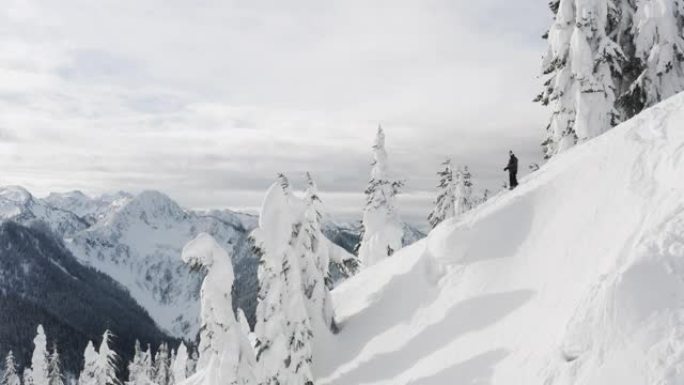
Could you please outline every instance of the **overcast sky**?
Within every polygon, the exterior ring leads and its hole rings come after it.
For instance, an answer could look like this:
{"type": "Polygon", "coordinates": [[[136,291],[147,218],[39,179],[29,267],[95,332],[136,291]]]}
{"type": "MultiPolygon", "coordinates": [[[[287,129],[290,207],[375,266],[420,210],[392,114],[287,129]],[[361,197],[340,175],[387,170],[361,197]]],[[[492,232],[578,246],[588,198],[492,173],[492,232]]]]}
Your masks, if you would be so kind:
{"type": "Polygon", "coordinates": [[[4,0],[0,15],[0,184],[21,184],[36,194],[79,189],[91,195],[114,190],[160,189],[187,208],[258,208],[264,192],[279,171],[298,181],[308,169],[317,180],[329,211],[346,216],[359,216],[363,205],[362,193],[369,175],[370,149],[378,122],[385,128],[392,172],[407,182],[401,210],[411,221],[427,215],[439,164],[447,156],[470,166],[477,188],[498,189],[506,177],[503,172],[509,148],[517,152],[523,167],[540,160],[547,111],[531,102],[540,88],[539,67],[545,44],[540,38],[552,18],[544,0],[271,0],[4,0]]]}

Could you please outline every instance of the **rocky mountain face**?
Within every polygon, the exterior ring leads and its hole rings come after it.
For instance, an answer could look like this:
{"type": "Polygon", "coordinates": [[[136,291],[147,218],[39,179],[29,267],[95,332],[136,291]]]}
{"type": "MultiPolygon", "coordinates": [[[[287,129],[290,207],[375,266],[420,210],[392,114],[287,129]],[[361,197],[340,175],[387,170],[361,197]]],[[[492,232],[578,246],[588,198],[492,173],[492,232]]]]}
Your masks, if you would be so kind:
{"type": "Polygon", "coordinates": [[[51,347],[55,342],[59,347],[66,370],[71,373],[77,373],[82,363],[82,354],[88,340],[99,341],[104,330],[109,329],[117,336],[114,340],[115,348],[124,360],[131,357],[135,339],[155,345],[172,339],[159,328],[152,318],[129,294],[127,290],[109,276],[79,263],[57,237],[44,229],[29,228],[10,221],[0,224],[0,324],[0,352],[3,356],[10,349],[14,352],[21,366],[29,362],[33,348],[32,341],[38,324],[44,325],[51,347]]]}
{"type": "MultiPolygon", "coordinates": [[[[234,304],[244,310],[250,323],[254,322],[258,284],[257,276],[258,258],[252,253],[248,235],[257,224],[258,216],[226,210],[196,211],[182,209],[174,200],[159,192],[147,191],[137,195],[119,193],[92,198],[80,192],[54,193],[43,199],[37,199],[20,187],[0,188],[0,218],[34,226],[38,223],[63,239],[66,247],[80,263],[105,274],[120,284],[148,312],[159,327],[173,336],[194,339],[199,327],[199,289],[202,273],[192,272],[180,261],[181,248],[201,231],[211,234],[232,256],[235,273],[234,304]]],[[[331,241],[341,247],[338,252],[353,258],[352,253],[360,237],[360,223],[337,223],[328,220],[324,226],[324,232],[331,241]]],[[[331,285],[345,278],[348,273],[342,266],[331,266],[331,285]]],[[[410,243],[421,237],[421,233],[407,226],[405,242],[410,243]]]]}
{"type": "Polygon", "coordinates": [[[140,304],[150,312],[161,327],[175,336],[193,338],[199,330],[199,299],[200,275],[191,273],[189,268],[180,259],[181,250],[185,244],[199,233],[206,232],[215,237],[232,255],[237,278],[237,284],[234,292],[236,303],[249,314],[253,313],[254,301],[249,294],[256,291],[256,261],[251,254],[246,229],[236,222],[231,223],[214,216],[199,214],[181,209],[175,202],[165,195],[158,192],[147,191],[136,196],[112,211],[91,227],[66,239],[66,245],[81,262],[107,274],[122,284],[140,304]]]}

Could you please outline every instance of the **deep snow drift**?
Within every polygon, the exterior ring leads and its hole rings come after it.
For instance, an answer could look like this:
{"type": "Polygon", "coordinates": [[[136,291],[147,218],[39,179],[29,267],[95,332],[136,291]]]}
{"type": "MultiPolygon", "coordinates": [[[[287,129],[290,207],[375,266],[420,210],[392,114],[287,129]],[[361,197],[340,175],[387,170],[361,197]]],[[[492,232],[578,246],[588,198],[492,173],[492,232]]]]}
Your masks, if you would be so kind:
{"type": "Polygon", "coordinates": [[[317,347],[315,371],[321,385],[401,384],[602,385],[684,384],[684,95],[678,95],[590,142],[561,155],[522,182],[515,191],[500,194],[461,219],[443,222],[425,239],[340,285],[333,293],[336,314],[342,330],[329,344],[317,347]]]}

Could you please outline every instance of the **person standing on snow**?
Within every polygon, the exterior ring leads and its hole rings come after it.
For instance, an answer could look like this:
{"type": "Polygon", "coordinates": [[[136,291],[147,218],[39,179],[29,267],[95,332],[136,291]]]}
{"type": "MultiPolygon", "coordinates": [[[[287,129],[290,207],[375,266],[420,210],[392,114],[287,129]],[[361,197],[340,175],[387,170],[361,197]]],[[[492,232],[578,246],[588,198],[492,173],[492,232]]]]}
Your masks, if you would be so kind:
{"type": "Polygon", "coordinates": [[[510,156],[507,167],[503,170],[509,172],[509,185],[511,190],[515,188],[518,184],[517,178],[518,164],[518,160],[512,151],[508,151],[510,156]]]}

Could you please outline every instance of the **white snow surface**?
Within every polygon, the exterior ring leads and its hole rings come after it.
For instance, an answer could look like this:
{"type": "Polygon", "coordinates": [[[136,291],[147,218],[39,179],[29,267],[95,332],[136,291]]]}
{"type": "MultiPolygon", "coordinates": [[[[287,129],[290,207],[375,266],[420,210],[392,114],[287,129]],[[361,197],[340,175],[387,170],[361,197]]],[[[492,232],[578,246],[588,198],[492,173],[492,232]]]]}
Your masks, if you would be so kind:
{"type": "Polygon", "coordinates": [[[684,141],[684,95],[680,94],[593,140],[553,158],[546,166],[526,178],[515,191],[502,193],[461,218],[443,222],[424,239],[341,284],[332,292],[341,333],[316,347],[314,369],[320,385],[402,384],[423,385],[453,384],[550,385],[671,385],[684,384],[684,141]]]}

